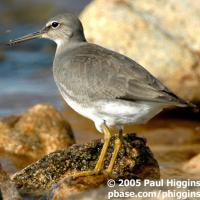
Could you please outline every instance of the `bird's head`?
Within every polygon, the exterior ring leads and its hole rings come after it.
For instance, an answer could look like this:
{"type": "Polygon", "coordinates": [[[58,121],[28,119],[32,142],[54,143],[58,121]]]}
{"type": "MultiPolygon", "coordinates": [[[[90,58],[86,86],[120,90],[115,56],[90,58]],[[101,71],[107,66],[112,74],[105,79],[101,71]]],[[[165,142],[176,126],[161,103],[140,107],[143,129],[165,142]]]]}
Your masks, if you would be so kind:
{"type": "Polygon", "coordinates": [[[59,16],[54,17],[47,22],[46,24],[40,31],[29,34],[13,40],[8,41],[8,45],[12,46],[19,43],[37,38],[46,38],[52,40],[57,43],[58,46],[71,42],[77,42],[86,41],[85,38],[82,25],[80,21],[77,17],[70,13],[66,13],[68,14],[57,15],[59,16]]]}

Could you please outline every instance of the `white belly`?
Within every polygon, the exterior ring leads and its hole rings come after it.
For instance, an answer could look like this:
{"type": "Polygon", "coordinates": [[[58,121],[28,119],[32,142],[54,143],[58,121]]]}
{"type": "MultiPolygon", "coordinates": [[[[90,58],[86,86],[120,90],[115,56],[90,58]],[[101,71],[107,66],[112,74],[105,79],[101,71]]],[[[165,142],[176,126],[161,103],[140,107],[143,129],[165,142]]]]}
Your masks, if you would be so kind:
{"type": "Polygon", "coordinates": [[[79,104],[71,99],[66,95],[62,93],[63,98],[64,98],[68,105],[74,109],[77,112],[83,116],[87,118],[88,118],[94,122],[97,129],[101,132],[101,128],[100,128],[103,123],[106,123],[107,126],[112,127],[110,126],[129,124],[139,124],[144,123],[149,120],[162,110],[162,108],[158,103],[136,102],[130,102],[122,100],[107,101],[103,100],[93,102],[88,106],[83,106],[79,104]]]}

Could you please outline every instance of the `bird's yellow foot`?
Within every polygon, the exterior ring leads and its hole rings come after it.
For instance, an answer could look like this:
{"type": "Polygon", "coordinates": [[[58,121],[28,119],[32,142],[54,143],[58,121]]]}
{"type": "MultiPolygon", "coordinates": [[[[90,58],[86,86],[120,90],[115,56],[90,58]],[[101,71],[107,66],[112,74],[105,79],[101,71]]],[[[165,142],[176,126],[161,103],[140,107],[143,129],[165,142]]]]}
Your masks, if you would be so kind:
{"type": "Polygon", "coordinates": [[[107,152],[108,148],[110,142],[111,134],[107,126],[106,125],[102,125],[102,127],[104,131],[104,144],[102,148],[101,152],[95,167],[93,170],[83,171],[77,172],[72,176],[75,177],[89,176],[102,174],[106,176],[109,176],[112,172],[114,165],[115,162],[120,148],[122,143],[122,133],[119,133],[119,135],[116,139],[115,141],[114,150],[108,167],[106,170],[102,170],[103,168],[105,156],[107,152]]]}
{"type": "Polygon", "coordinates": [[[78,172],[73,175],[74,177],[87,176],[96,175],[100,174],[101,171],[103,167],[104,163],[104,159],[107,152],[108,147],[110,142],[111,134],[107,126],[106,125],[102,125],[102,127],[104,131],[104,144],[102,148],[101,152],[95,167],[93,170],[85,171],[78,172]]]}
{"type": "Polygon", "coordinates": [[[75,172],[77,173],[73,174],[73,177],[79,177],[88,176],[97,175],[101,174],[101,172],[96,170],[87,170],[89,171],[85,171],[75,172]]]}

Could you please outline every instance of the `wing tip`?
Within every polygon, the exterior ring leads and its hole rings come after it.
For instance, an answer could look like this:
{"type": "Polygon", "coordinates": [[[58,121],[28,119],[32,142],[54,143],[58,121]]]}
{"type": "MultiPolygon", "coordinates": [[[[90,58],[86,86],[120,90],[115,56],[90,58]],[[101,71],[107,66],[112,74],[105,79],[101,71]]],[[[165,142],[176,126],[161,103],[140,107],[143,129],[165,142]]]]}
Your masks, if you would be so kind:
{"type": "Polygon", "coordinates": [[[192,109],[194,113],[195,112],[199,112],[200,110],[199,106],[196,105],[190,102],[186,101],[182,99],[179,99],[179,103],[178,106],[183,107],[188,107],[192,109]]]}
{"type": "Polygon", "coordinates": [[[196,105],[179,97],[173,93],[169,92],[171,93],[167,93],[170,94],[173,99],[175,100],[176,106],[183,107],[187,107],[192,108],[194,112],[199,112],[200,110],[200,108],[196,105]]]}

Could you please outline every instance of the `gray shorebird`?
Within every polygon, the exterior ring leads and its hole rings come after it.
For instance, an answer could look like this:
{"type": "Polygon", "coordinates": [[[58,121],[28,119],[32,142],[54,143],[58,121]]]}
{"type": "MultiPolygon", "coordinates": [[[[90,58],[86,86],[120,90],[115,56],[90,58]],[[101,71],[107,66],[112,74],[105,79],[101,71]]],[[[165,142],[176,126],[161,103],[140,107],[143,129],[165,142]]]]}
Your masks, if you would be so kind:
{"type": "Polygon", "coordinates": [[[55,57],[53,64],[53,73],[55,81],[61,94],[69,106],[70,106],[77,112],[93,121],[98,131],[104,134],[104,144],[94,170],[90,171],[83,171],[76,174],[79,176],[98,174],[102,169],[104,164],[104,160],[109,144],[111,136],[110,127],[115,126],[120,130],[117,139],[116,137],[113,153],[108,167],[104,172],[111,173],[122,142],[122,133],[124,124],[140,124],[148,121],[164,109],[173,106],[190,106],[190,104],[175,95],[157,79],[144,68],[133,60],[123,55],[92,43],[88,43],[85,37],[82,25],[79,19],[68,12],[67,14],[59,15],[49,20],[43,28],[38,32],[33,33],[11,41],[7,44],[11,46],[24,41],[36,38],[46,38],[52,40],[57,43],[57,47],[55,57]]]}

